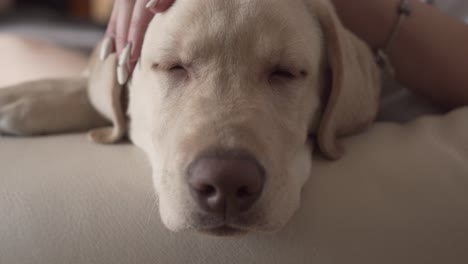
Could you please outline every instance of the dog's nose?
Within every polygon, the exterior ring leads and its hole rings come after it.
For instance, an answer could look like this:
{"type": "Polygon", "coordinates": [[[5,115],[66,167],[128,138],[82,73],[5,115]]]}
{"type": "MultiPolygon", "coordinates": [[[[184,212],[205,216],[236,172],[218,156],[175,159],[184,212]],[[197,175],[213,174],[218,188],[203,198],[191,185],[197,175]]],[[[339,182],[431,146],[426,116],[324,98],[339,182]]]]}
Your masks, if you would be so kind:
{"type": "Polygon", "coordinates": [[[263,190],[265,178],[263,169],[256,160],[247,155],[240,155],[237,151],[235,155],[213,155],[202,157],[189,166],[188,175],[188,183],[192,196],[202,209],[223,218],[237,215],[249,209],[259,198],[263,190]]]}

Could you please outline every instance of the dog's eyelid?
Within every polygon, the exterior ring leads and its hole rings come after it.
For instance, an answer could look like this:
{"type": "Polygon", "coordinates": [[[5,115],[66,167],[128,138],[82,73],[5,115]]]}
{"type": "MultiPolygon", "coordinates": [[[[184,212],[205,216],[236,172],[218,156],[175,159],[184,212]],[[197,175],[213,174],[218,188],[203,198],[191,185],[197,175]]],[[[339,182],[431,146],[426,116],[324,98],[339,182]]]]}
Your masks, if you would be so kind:
{"type": "Polygon", "coordinates": [[[190,67],[190,65],[188,65],[181,63],[153,63],[152,65],[152,69],[155,70],[171,71],[180,70],[188,70],[190,67]]]}
{"type": "Polygon", "coordinates": [[[151,66],[152,69],[154,70],[158,69],[160,64],[158,63],[153,63],[151,66]]]}
{"type": "Polygon", "coordinates": [[[275,77],[279,77],[288,79],[292,79],[296,78],[296,75],[290,70],[282,68],[275,68],[271,73],[272,76],[275,77]]]}
{"type": "Polygon", "coordinates": [[[270,71],[270,75],[273,77],[278,77],[288,79],[304,78],[307,77],[308,73],[306,70],[297,68],[296,67],[280,66],[276,66],[270,71]]]}
{"type": "Polygon", "coordinates": [[[173,64],[173,65],[169,67],[169,71],[182,70],[186,70],[186,67],[181,64],[173,64]]]}

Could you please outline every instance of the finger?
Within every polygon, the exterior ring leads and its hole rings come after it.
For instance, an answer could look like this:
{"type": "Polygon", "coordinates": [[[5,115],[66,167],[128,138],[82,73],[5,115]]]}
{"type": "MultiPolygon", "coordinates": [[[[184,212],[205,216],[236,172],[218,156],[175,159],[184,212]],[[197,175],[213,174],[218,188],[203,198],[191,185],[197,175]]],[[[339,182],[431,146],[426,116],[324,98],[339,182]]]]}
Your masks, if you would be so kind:
{"type": "Polygon", "coordinates": [[[175,1],[176,0],[159,0],[151,9],[151,11],[156,13],[161,12],[163,12],[167,10],[168,8],[172,6],[175,1]]]}
{"type": "Polygon", "coordinates": [[[129,27],[131,22],[132,17],[135,3],[136,0],[117,0],[118,8],[118,12],[116,20],[116,36],[115,38],[117,53],[121,55],[122,50],[127,46],[128,38],[129,27]]]}
{"type": "Polygon", "coordinates": [[[134,67],[140,56],[143,42],[145,34],[149,24],[154,16],[152,12],[146,8],[147,0],[137,0],[133,12],[132,19],[129,30],[128,37],[128,41],[132,43],[132,49],[128,67],[129,67],[129,72],[132,72],[134,67]]]}
{"type": "Polygon", "coordinates": [[[107,27],[105,36],[108,38],[115,38],[116,36],[116,22],[118,11],[118,6],[120,6],[116,3],[114,3],[114,4],[109,22],[107,27]]]}

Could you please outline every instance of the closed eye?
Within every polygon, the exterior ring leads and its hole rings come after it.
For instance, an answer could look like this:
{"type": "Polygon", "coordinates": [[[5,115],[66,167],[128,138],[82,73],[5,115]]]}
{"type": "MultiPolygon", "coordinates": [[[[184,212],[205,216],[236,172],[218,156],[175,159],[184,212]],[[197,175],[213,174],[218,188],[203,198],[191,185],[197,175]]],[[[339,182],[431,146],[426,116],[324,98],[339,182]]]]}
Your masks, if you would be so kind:
{"type": "Polygon", "coordinates": [[[177,71],[184,70],[185,72],[186,68],[184,66],[180,65],[175,65],[171,67],[170,66],[169,71],[177,71]]]}
{"type": "Polygon", "coordinates": [[[306,70],[294,70],[291,68],[278,66],[272,69],[269,73],[269,77],[270,81],[275,80],[292,81],[301,78],[306,78],[308,74],[306,70]]]}
{"type": "Polygon", "coordinates": [[[190,67],[187,67],[181,64],[165,64],[153,63],[152,68],[152,70],[156,73],[161,74],[166,77],[170,78],[170,80],[177,81],[185,81],[189,79],[190,75],[190,67]]]}
{"type": "Polygon", "coordinates": [[[170,72],[175,71],[179,71],[183,70],[185,71],[187,70],[186,67],[180,64],[168,65],[164,65],[157,63],[153,63],[152,65],[152,69],[155,70],[169,71],[170,72]]]}
{"type": "Polygon", "coordinates": [[[272,77],[273,77],[285,79],[291,79],[291,80],[296,78],[296,76],[291,72],[285,69],[278,68],[272,71],[270,75],[272,77]]]}

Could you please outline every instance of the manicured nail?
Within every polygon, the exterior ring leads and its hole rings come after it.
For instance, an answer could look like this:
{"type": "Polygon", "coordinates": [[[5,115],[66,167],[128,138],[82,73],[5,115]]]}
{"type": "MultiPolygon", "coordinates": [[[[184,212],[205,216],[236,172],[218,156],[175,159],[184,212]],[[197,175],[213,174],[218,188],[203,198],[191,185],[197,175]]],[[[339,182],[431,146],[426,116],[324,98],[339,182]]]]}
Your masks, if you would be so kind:
{"type": "Polygon", "coordinates": [[[117,79],[119,84],[121,85],[125,85],[128,80],[129,76],[128,70],[126,65],[122,66],[118,66],[117,69],[117,79]]]}
{"type": "Polygon", "coordinates": [[[100,56],[100,58],[102,61],[106,59],[112,51],[113,49],[113,38],[112,38],[109,37],[104,39],[101,45],[100,56]]]}
{"type": "Polygon", "coordinates": [[[125,66],[127,65],[130,58],[132,45],[130,41],[125,47],[122,52],[120,56],[119,57],[118,65],[121,66],[125,66]]]}
{"type": "Polygon", "coordinates": [[[149,1],[146,6],[147,9],[151,9],[153,8],[158,4],[159,0],[149,0],[149,1]]]}
{"type": "Polygon", "coordinates": [[[128,81],[129,75],[128,69],[127,66],[130,59],[132,45],[130,41],[125,47],[119,57],[117,69],[117,78],[120,85],[124,85],[128,81]]]}

